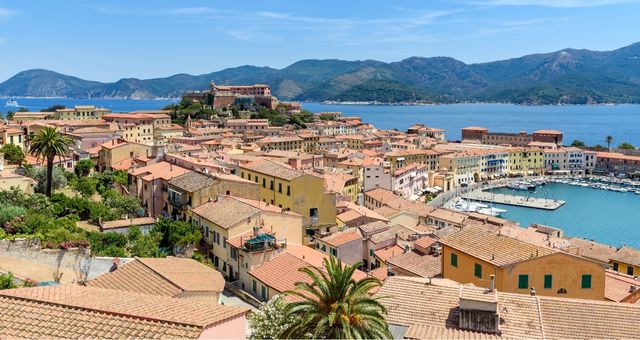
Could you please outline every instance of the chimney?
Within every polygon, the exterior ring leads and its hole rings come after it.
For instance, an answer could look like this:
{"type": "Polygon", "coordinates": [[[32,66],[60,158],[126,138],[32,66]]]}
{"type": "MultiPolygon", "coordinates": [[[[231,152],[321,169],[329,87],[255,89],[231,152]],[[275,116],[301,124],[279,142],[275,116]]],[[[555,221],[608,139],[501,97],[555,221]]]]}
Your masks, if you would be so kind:
{"type": "Polygon", "coordinates": [[[490,276],[490,292],[494,292],[495,290],[495,276],[496,275],[492,274],[490,276]]]}
{"type": "Polygon", "coordinates": [[[631,285],[629,291],[630,293],[634,293],[636,292],[638,287],[635,285],[631,285]]]}
{"type": "Polygon", "coordinates": [[[530,295],[532,296],[536,296],[536,291],[535,287],[531,287],[530,290],[530,295]]]}

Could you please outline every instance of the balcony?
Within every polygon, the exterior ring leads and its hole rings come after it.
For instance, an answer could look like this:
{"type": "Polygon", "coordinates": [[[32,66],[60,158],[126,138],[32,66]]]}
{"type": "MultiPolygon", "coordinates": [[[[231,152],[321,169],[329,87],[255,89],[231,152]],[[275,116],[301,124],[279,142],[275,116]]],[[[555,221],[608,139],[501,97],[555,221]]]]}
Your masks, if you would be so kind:
{"type": "Polygon", "coordinates": [[[249,236],[241,237],[242,249],[246,251],[253,252],[257,252],[269,250],[278,249],[279,247],[276,241],[274,234],[264,233],[257,233],[249,236]]]}

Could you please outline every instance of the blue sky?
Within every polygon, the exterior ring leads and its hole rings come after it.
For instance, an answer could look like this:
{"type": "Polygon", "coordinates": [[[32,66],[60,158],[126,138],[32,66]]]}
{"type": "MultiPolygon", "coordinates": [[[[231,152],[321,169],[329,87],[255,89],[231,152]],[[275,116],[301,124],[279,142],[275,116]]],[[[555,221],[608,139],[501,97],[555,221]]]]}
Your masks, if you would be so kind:
{"type": "Polygon", "coordinates": [[[22,70],[33,68],[45,68],[91,80],[114,81],[123,77],[151,78],[181,73],[200,74],[246,64],[282,68],[298,60],[334,58],[350,60],[374,59],[384,61],[396,61],[412,56],[450,56],[468,63],[482,62],[521,56],[526,54],[559,50],[566,47],[609,50],[640,41],[640,0],[529,0],[381,1],[331,0],[313,1],[249,0],[245,1],[161,0],[74,0],[24,0],[0,1],[0,82],[22,70]]]}

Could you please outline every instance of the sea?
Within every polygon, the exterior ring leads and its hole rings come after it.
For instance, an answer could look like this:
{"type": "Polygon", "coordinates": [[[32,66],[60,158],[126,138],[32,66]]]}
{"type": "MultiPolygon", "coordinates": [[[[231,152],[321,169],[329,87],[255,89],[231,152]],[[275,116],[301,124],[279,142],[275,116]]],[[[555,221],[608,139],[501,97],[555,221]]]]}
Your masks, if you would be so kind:
{"type": "MultiPolygon", "coordinates": [[[[625,142],[640,146],[640,105],[536,106],[525,106],[506,104],[401,105],[359,105],[303,103],[303,107],[313,112],[341,111],[345,115],[360,116],[363,120],[380,128],[405,130],[415,122],[444,129],[449,140],[460,139],[461,128],[468,126],[481,126],[500,132],[534,131],[540,129],[554,129],[564,131],[565,145],[577,138],[589,145],[606,144],[605,139],[608,134],[614,137],[614,144],[625,142]]],[[[640,195],[632,193],[620,193],[553,183],[538,190],[534,195],[565,200],[567,204],[554,211],[549,211],[509,206],[503,206],[509,211],[503,216],[526,227],[532,223],[540,223],[562,228],[568,236],[577,236],[616,246],[624,244],[640,248],[640,195]]],[[[110,109],[114,112],[160,109],[176,100],[73,99],[40,98],[36,99],[18,98],[18,104],[32,111],[37,111],[55,104],[60,104],[69,107],[76,105],[93,105],[110,109]]],[[[0,112],[6,113],[17,108],[3,106],[7,99],[0,100],[0,112]]]]}
{"type": "Polygon", "coordinates": [[[544,224],[562,229],[567,236],[581,237],[587,239],[617,247],[624,245],[640,248],[640,195],[632,192],[617,192],[558,183],[550,183],[544,186],[539,186],[534,193],[526,191],[520,191],[504,188],[496,189],[492,192],[551,199],[557,199],[567,201],[564,205],[553,211],[496,204],[492,206],[508,210],[501,217],[517,222],[522,226],[528,226],[534,223],[544,224]]]}

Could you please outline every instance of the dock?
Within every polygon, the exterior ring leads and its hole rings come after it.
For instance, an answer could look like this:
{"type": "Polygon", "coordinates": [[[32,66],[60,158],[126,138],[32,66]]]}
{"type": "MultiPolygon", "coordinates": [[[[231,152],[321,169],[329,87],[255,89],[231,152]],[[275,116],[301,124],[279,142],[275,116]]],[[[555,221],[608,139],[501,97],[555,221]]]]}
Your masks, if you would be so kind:
{"type": "Polygon", "coordinates": [[[466,199],[484,202],[493,203],[539,209],[548,210],[555,210],[565,204],[565,201],[561,200],[548,199],[513,195],[501,194],[487,192],[480,190],[475,190],[462,195],[462,197],[466,199]]]}

